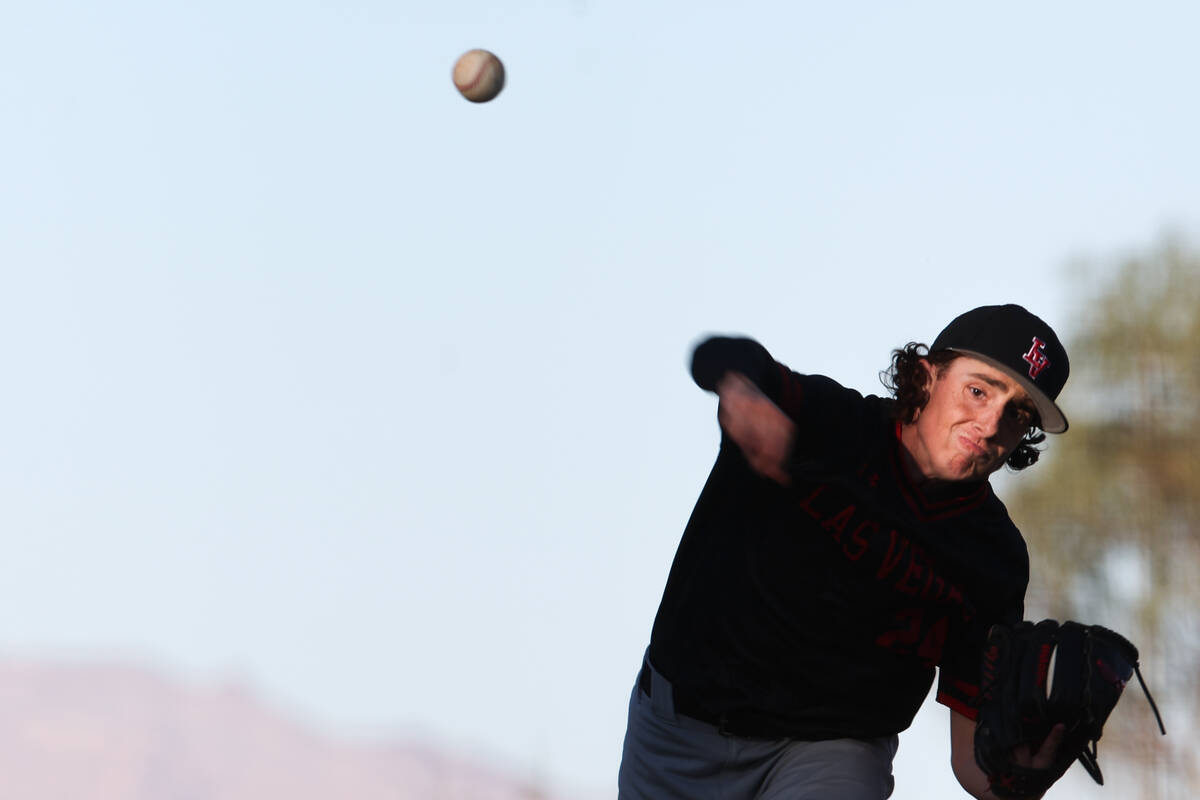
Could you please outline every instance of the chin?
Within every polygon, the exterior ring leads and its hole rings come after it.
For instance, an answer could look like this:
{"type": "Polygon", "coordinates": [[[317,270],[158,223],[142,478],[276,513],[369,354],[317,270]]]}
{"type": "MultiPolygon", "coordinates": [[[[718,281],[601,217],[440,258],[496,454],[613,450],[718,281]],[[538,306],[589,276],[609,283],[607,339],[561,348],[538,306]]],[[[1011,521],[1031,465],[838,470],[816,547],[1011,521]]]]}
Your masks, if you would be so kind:
{"type": "Polygon", "coordinates": [[[1004,465],[1004,461],[998,461],[985,467],[983,466],[973,469],[971,477],[967,480],[984,480],[997,471],[1004,465]]]}
{"type": "Polygon", "coordinates": [[[997,462],[993,465],[984,465],[972,460],[967,460],[966,463],[955,462],[947,466],[943,473],[943,480],[960,482],[984,480],[1001,466],[1003,462],[997,462]]]}

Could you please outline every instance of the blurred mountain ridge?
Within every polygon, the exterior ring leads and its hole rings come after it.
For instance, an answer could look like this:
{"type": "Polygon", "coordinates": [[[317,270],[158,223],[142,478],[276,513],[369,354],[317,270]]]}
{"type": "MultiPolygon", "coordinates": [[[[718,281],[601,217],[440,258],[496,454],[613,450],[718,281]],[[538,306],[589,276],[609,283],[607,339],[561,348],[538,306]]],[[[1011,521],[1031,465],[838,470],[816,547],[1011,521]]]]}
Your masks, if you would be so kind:
{"type": "Polygon", "coordinates": [[[62,662],[0,657],[0,800],[333,800],[560,800],[526,776],[418,741],[346,739],[327,734],[268,704],[245,682],[188,683],[153,668],[118,662],[62,662]]]}

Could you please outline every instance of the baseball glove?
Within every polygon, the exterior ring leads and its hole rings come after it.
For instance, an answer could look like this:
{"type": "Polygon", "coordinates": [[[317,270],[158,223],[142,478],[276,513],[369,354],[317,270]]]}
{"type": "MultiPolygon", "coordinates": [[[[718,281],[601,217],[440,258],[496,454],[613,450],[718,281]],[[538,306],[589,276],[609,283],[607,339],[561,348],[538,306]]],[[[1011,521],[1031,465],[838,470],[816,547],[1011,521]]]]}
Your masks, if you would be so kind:
{"type": "Polygon", "coordinates": [[[1104,725],[1132,674],[1136,674],[1164,735],[1161,718],[1140,674],[1137,649],[1121,635],[1100,626],[1045,620],[1036,624],[1026,621],[1011,626],[993,625],[985,648],[980,693],[975,703],[979,713],[974,739],[976,761],[988,777],[993,795],[1004,797],[1037,797],[1046,791],[1078,759],[1098,785],[1104,782],[1097,760],[1097,743],[1104,725]],[[1057,723],[1065,724],[1065,733],[1052,765],[1041,770],[1014,763],[1013,748],[1025,744],[1035,751],[1057,723]]]}

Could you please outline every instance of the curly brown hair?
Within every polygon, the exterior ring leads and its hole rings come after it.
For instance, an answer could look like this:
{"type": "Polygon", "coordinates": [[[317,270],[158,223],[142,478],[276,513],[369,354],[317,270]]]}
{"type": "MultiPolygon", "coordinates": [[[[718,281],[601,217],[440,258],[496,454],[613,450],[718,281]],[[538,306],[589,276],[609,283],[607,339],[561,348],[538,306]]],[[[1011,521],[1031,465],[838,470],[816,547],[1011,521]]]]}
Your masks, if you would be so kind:
{"type": "MultiPolygon", "coordinates": [[[[912,423],[929,399],[927,375],[922,365],[923,361],[931,364],[940,376],[949,363],[961,355],[953,350],[941,350],[930,352],[925,344],[910,342],[902,348],[893,350],[891,363],[888,369],[880,373],[881,382],[891,393],[895,401],[893,416],[904,424],[912,423]]],[[[1037,419],[1006,459],[1007,466],[1014,471],[1022,470],[1037,462],[1041,451],[1036,446],[1044,441],[1046,436],[1037,425],[1037,419]]]]}

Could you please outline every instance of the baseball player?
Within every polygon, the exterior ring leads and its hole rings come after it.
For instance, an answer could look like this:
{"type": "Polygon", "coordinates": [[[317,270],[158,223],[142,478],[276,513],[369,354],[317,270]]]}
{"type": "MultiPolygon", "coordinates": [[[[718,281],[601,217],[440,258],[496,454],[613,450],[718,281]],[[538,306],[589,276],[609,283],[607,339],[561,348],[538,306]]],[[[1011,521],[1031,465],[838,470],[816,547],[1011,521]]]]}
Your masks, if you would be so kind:
{"type": "MultiPolygon", "coordinates": [[[[981,654],[991,624],[1021,620],[1029,569],[1026,544],[987,479],[1004,464],[1017,471],[1035,463],[1045,433],[1063,433],[1069,424],[1055,401],[1068,376],[1068,356],[1051,327],[1019,305],[976,307],[953,320],[928,347],[914,343],[895,351],[885,380],[892,397],[864,396],[827,378],[790,371],[750,338],[713,337],[695,347],[691,368],[696,384],[719,395],[720,451],[679,544],[632,694],[618,783],[620,800],[781,799],[881,800],[893,792],[892,763],[900,732],[909,726],[939,670],[936,699],[950,710],[953,771],[966,791],[978,798],[992,798],[972,746],[981,654]]],[[[1019,748],[1013,758],[1035,769],[1049,763],[1063,734],[1059,725],[1038,749],[1019,748]]]]}

